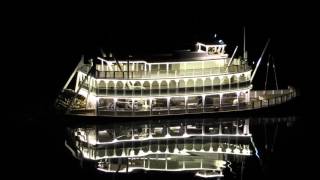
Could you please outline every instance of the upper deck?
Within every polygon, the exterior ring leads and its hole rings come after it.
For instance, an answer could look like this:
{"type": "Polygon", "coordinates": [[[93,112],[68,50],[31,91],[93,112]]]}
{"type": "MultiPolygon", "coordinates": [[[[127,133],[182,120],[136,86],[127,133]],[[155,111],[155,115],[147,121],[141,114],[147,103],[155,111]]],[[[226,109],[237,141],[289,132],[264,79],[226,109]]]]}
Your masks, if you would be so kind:
{"type": "MultiPolygon", "coordinates": [[[[120,60],[116,59],[111,55],[108,57],[98,57],[94,64],[95,71],[94,75],[96,79],[151,79],[174,78],[185,77],[208,76],[231,74],[247,72],[251,70],[251,68],[247,62],[239,58],[238,59],[231,57],[230,59],[225,52],[225,44],[206,45],[201,43],[196,43],[196,51],[188,51],[188,50],[176,52],[176,53],[152,59],[153,58],[139,59],[127,58],[120,60]]],[[[86,74],[89,70],[92,64],[84,64],[80,70],[80,71],[86,74]]]]}
{"type": "MultiPolygon", "coordinates": [[[[131,65],[132,69],[128,71],[122,71],[117,68],[113,68],[116,70],[109,70],[101,65],[96,65],[95,78],[98,79],[143,79],[166,78],[190,77],[202,76],[231,74],[247,72],[251,70],[251,67],[246,63],[239,60],[234,60],[239,63],[234,63],[230,66],[224,65],[231,59],[227,59],[219,65],[210,67],[210,65],[218,63],[213,63],[209,61],[203,61],[199,62],[193,61],[188,62],[172,63],[148,63],[145,61],[132,61],[129,66],[131,65]]],[[[89,71],[90,65],[84,65],[80,70],[81,72],[86,73],[89,71]]],[[[123,61],[119,61],[119,63],[123,63],[123,61]]],[[[114,64],[115,62],[110,61],[114,64]]]]}

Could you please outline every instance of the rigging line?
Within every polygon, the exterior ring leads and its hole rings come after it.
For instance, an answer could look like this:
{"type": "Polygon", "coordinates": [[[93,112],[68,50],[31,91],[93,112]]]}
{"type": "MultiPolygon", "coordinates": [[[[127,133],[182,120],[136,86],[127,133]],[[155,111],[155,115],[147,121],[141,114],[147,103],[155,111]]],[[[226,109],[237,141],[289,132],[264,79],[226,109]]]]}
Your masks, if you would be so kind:
{"type": "Polygon", "coordinates": [[[266,75],[265,84],[265,91],[267,87],[268,78],[269,64],[271,55],[269,54],[268,58],[267,67],[266,75]]]}
{"type": "Polygon", "coordinates": [[[275,77],[276,87],[277,91],[279,89],[278,86],[277,76],[276,71],[275,62],[273,57],[272,56],[273,64],[274,75],[275,77]]]}

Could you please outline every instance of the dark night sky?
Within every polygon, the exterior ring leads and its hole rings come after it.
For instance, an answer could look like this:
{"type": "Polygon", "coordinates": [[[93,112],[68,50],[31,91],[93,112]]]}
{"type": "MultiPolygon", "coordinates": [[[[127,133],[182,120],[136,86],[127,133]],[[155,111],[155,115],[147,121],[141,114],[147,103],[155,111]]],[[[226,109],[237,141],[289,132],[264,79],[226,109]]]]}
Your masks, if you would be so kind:
{"type": "MultiPolygon", "coordinates": [[[[88,58],[99,54],[99,49],[111,50],[116,54],[129,54],[153,52],[165,52],[170,50],[192,48],[195,42],[204,40],[208,41],[216,32],[227,44],[227,52],[231,54],[236,44],[241,46],[238,50],[242,50],[242,27],[246,26],[247,38],[247,48],[250,61],[257,61],[267,39],[272,38],[267,54],[272,54],[277,60],[279,82],[285,87],[289,84],[302,88],[303,78],[299,73],[309,69],[301,66],[301,60],[312,53],[305,44],[309,44],[311,31],[315,31],[312,26],[314,17],[312,11],[299,4],[286,3],[282,4],[268,2],[240,4],[222,4],[214,2],[180,3],[159,4],[154,2],[145,4],[121,3],[111,3],[94,7],[75,4],[71,6],[66,5],[38,4],[32,7],[32,5],[15,7],[14,11],[10,12],[12,16],[6,22],[8,27],[6,32],[9,50],[9,56],[5,62],[10,67],[14,67],[14,71],[9,71],[10,79],[6,79],[13,90],[15,94],[20,94],[23,87],[23,93],[28,94],[25,99],[21,114],[40,114],[45,113],[52,108],[52,102],[83,54],[88,58]]],[[[257,75],[257,87],[262,86],[261,78],[264,78],[266,58],[262,63],[257,75]]],[[[11,100],[7,102],[16,102],[11,100]]]]}

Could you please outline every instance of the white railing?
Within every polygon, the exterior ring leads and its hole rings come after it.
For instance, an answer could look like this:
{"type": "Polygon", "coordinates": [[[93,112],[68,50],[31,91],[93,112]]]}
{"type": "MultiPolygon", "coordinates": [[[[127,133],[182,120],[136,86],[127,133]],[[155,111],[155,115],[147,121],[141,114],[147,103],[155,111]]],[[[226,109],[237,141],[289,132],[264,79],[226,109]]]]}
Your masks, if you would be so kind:
{"type": "Polygon", "coordinates": [[[297,96],[296,89],[291,88],[284,90],[278,90],[256,91],[251,91],[251,99],[249,103],[239,103],[235,105],[226,104],[222,104],[218,106],[211,105],[197,106],[183,106],[176,108],[156,107],[150,108],[147,110],[143,110],[139,111],[134,109],[130,110],[118,110],[113,108],[108,110],[106,109],[101,109],[97,108],[96,110],[74,109],[69,113],[76,115],[103,116],[107,116],[128,117],[153,116],[176,115],[183,114],[215,113],[220,112],[239,111],[263,108],[272,106],[284,103],[292,99],[297,96]]]}
{"type": "Polygon", "coordinates": [[[126,71],[101,71],[97,70],[95,76],[98,79],[144,79],[165,78],[187,77],[193,76],[192,77],[208,75],[215,75],[228,74],[246,72],[252,69],[246,64],[242,64],[244,65],[233,65],[228,68],[228,70],[226,66],[224,67],[205,68],[201,69],[176,70],[172,70],[166,71],[167,70],[145,71],[129,71],[129,73],[126,71]]]}

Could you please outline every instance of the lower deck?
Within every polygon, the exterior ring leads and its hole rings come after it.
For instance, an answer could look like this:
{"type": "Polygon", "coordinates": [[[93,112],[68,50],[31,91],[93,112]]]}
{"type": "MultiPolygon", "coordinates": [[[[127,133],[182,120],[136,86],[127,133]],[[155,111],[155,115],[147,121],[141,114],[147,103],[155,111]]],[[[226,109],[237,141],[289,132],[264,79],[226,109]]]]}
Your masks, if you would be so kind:
{"type": "MultiPolygon", "coordinates": [[[[214,97],[210,100],[205,99],[201,99],[201,97],[196,97],[190,100],[191,101],[185,100],[180,102],[180,104],[178,99],[175,104],[171,101],[166,99],[159,99],[158,104],[154,105],[151,101],[151,105],[149,104],[148,108],[136,108],[141,105],[135,103],[135,101],[125,102],[116,103],[112,104],[111,108],[107,108],[107,106],[97,106],[96,108],[88,109],[82,108],[76,109],[72,109],[67,113],[71,115],[92,116],[98,116],[121,117],[140,117],[161,116],[190,114],[213,113],[226,112],[239,111],[243,111],[268,107],[273,106],[287,102],[294,98],[297,94],[295,89],[289,88],[282,90],[268,90],[264,91],[252,90],[250,92],[250,100],[247,102],[238,100],[237,97],[226,97],[223,99],[221,99],[225,97],[214,97]]],[[[143,104],[140,106],[144,106],[143,104]]]]}

